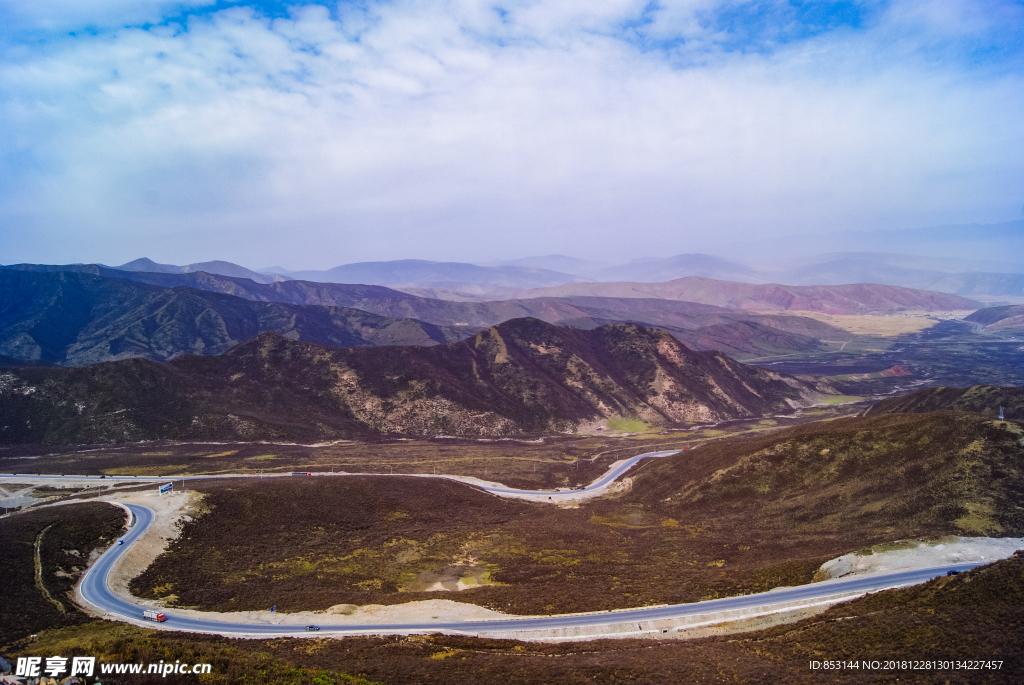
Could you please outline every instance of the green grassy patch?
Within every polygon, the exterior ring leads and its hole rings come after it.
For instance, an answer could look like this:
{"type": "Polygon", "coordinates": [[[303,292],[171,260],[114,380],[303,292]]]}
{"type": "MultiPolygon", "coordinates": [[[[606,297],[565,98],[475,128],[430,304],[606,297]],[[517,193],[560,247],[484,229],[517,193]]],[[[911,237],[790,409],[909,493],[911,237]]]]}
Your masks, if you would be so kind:
{"type": "Polygon", "coordinates": [[[29,495],[34,498],[44,498],[65,495],[70,495],[85,489],[80,487],[47,486],[37,486],[29,495]]]}
{"type": "Polygon", "coordinates": [[[614,418],[607,419],[608,430],[615,432],[638,433],[650,430],[651,426],[645,422],[636,419],[614,418]]]}
{"type": "Polygon", "coordinates": [[[865,398],[861,396],[843,395],[827,397],[824,404],[835,405],[864,400],[865,398]]]}

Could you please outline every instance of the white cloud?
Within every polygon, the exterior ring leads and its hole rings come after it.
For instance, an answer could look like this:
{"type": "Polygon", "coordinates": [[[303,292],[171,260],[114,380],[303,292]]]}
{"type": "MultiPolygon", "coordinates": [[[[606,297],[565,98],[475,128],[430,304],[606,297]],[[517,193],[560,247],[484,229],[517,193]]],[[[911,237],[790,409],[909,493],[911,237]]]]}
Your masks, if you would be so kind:
{"type": "Polygon", "coordinates": [[[711,2],[667,3],[652,16],[641,2],[509,2],[503,16],[489,3],[453,0],[441,3],[398,2],[331,14],[325,7],[298,7],[285,19],[269,19],[243,7],[191,18],[185,26],[114,29],[68,41],[47,42],[0,64],[0,125],[11,134],[0,142],[0,215],[4,223],[0,252],[35,261],[124,260],[143,254],[178,263],[222,257],[253,264],[288,261],[297,266],[328,266],[355,259],[412,257],[469,259],[557,251],[615,258],[678,251],[756,232],[891,227],[1002,219],[1007,208],[1019,209],[1023,97],[1016,53],[985,64],[962,61],[963,45],[1006,29],[959,19],[978,16],[965,5],[951,18],[922,2],[876,15],[868,29],[836,31],[754,52],[714,49],[720,29],[704,25],[711,2]],[[653,36],[679,36],[715,57],[701,66],[681,66],[673,53],[636,46],[630,24],[653,36]],[[952,56],[935,47],[957,39],[952,56]]]}

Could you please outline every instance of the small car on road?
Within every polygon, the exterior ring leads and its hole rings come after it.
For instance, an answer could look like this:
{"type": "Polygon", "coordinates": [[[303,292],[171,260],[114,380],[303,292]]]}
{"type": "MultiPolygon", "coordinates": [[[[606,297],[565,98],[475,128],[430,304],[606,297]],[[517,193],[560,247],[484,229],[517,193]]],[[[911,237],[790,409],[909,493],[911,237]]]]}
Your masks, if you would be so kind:
{"type": "Polygon", "coordinates": [[[306,627],[306,631],[309,632],[319,631],[320,629],[318,626],[314,625],[307,625],[306,627]]]}

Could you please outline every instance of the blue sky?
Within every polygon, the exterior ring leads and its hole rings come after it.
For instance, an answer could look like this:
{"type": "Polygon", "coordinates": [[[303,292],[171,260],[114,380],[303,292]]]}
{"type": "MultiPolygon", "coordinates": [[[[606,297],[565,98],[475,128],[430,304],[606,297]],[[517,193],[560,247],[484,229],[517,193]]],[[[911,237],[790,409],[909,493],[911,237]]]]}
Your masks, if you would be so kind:
{"type": "Polygon", "coordinates": [[[1024,202],[1024,3],[1003,1],[805,2],[715,0],[508,2],[447,1],[323,3],[0,0],[0,262],[120,262],[144,255],[173,264],[223,258],[256,267],[320,268],[360,260],[414,258],[478,261],[557,252],[610,261],[701,250],[723,253],[754,238],[1020,219],[1024,202]]]}

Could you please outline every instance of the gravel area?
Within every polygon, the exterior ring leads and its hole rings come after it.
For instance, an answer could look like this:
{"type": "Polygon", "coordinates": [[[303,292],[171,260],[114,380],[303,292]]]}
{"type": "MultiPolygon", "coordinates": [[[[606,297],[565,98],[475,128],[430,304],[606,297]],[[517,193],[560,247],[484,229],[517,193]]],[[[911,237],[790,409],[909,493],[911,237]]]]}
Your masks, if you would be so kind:
{"type": "Polygon", "coordinates": [[[1010,557],[1017,550],[1024,549],[1024,538],[1014,538],[962,537],[950,536],[932,541],[899,541],[886,545],[879,545],[834,559],[822,565],[820,573],[825,576],[821,580],[845,577],[871,576],[897,572],[905,570],[972,562],[987,563],[1010,557]]]}

